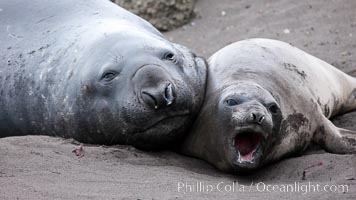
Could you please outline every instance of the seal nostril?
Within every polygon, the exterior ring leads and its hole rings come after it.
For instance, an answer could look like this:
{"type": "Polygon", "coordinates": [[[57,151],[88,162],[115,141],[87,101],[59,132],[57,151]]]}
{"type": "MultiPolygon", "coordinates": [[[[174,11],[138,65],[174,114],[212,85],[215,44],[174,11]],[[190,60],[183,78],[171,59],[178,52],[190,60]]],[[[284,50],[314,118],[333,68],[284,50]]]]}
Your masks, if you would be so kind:
{"type": "Polygon", "coordinates": [[[173,103],[174,97],[174,93],[173,88],[171,83],[169,83],[166,87],[164,92],[164,96],[166,103],[167,106],[171,105],[173,103]]]}
{"type": "Polygon", "coordinates": [[[158,85],[159,86],[144,88],[141,92],[143,101],[150,107],[156,109],[154,110],[161,109],[162,109],[171,105],[174,103],[175,96],[173,84],[169,83],[162,83],[158,85]]]}
{"type": "Polygon", "coordinates": [[[262,124],[265,118],[265,116],[261,116],[258,121],[259,124],[262,124]]]}
{"type": "Polygon", "coordinates": [[[257,113],[259,112],[255,113],[253,111],[250,115],[250,119],[251,121],[249,122],[260,124],[262,124],[265,119],[265,115],[261,113],[257,113]]]}
{"type": "Polygon", "coordinates": [[[148,104],[155,109],[158,109],[158,103],[155,97],[149,93],[144,91],[142,91],[142,96],[144,101],[148,104]]]}
{"type": "Polygon", "coordinates": [[[253,113],[251,113],[251,117],[252,121],[255,121],[256,119],[256,115],[253,113]]]}

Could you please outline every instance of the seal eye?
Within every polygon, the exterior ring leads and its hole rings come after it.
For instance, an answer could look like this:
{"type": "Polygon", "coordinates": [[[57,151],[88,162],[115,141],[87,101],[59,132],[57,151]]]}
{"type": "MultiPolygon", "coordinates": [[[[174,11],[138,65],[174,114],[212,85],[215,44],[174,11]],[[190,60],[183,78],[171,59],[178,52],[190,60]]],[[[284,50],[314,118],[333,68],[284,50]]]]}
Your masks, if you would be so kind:
{"type": "Polygon", "coordinates": [[[107,81],[107,82],[112,80],[118,75],[114,72],[110,71],[111,72],[105,72],[102,77],[101,80],[106,81],[107,81]]]}
{"type": "Polygon", "coordinates": [[[226,100],[225,99],[225,104],[228,106],[234,106],[238,104],[238,101],[234,99],[230,98],[226,100]]]}
{"type": "Polygon", "coordinates": [[[176,62],[176,57],[172,52],[168,52],[164,55],[164,59],[169,61],[176,62]]]}
{"type": "Polygon", "coordinates": [[[276,114],[278,110],[278,106],[274,103],[273,103],[269,105],[268,109],[272,114],[276,114]]]}

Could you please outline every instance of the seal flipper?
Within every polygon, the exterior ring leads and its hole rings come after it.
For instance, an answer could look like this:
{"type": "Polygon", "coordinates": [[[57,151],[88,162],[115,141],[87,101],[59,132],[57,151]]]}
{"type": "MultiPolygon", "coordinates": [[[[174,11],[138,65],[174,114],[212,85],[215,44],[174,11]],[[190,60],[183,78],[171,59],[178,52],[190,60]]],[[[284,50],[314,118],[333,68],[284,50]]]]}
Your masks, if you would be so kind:
{"type": "Polygon", "coordinates": [[[353,131],[336,127],[330,120],[323,116],[323,120],[324,122],[315,133],[313,139],[313,141],[320,145],[322,147],[328,152],[332,153],[345,154],[356,153],[356,131],[353,131]]]}

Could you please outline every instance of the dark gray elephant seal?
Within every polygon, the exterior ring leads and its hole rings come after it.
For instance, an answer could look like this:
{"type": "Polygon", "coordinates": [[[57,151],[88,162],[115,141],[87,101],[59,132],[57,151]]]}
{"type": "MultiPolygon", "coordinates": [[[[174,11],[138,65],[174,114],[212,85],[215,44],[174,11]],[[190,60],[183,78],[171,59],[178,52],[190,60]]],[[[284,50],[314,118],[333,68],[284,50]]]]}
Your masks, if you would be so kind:
{"type": "Polygon", "coordinates": [[[62,0],[58,1],[34,0],[29,3],[21,0],[0,1],[0,137],[34,134],[41,134],[75,138],[81,142],[103,144],[132,144],[138,148],[157,149],[168,147],[181,138],[200,108],[205,90],[206,67],[204,61],[184,47],[165,40],[161,34],[146,21],[106,0],[62,0]]]}
{"type": "Polygon", "coordinates": [[[211,57],[208,62],[208,75],[206,97],[201,111],[190,133],[181,148],[183,153],[204,159],[224,171],[238,173],[258,168],[266,164],[305,150],[312,141],[317,143],[331,153],[356,153],[356,133],[335,127],[329,120],[330,117],[356,109],[356,79],[351,77],[325,62],[302,51],[288,44],[279,41],[266,39],[252,39],[238,42],[230,45],[220,50],[211,57]]]}

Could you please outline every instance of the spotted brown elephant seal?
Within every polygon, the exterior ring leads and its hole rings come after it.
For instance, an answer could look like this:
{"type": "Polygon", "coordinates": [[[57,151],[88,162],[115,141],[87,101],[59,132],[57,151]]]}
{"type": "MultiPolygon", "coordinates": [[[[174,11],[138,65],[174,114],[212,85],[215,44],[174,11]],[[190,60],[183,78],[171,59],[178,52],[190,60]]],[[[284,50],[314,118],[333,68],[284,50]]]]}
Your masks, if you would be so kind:
{"type": "Polygon", "coordinates": [[[205,62],[183,46],[167,41],[157,30],[146,21],[106,0],[67,0],[55,1],[35,0],[28,3],[18,0],[0,1],[0,137],[33,134],[41,134],[75,138],[82,142],[102,144],[132,144],[138,148],[157,149],[169,147],[182,137],[200,108],[204,96],[206,70],[205,62]]]}
{"type": "Polygon", "coordinates": [[[325,62],[283,42],[266,39],[252,39],[238,42],[221,49],[210,58],[208,64],[208,71],[207,90],[204,104],[196,122],[181,148],[183,153],[204,159],[221,170],[238,173],[258,168],[266,164],[294,154],[299,153],[306,149],[311,142],[315,142],[323,147],[326,151],[334,153],[356,153],[356,133],[335,127],[328,119],[334,116],[351,111],[356,109],[356,79],[342,72],[325,62]]]}

